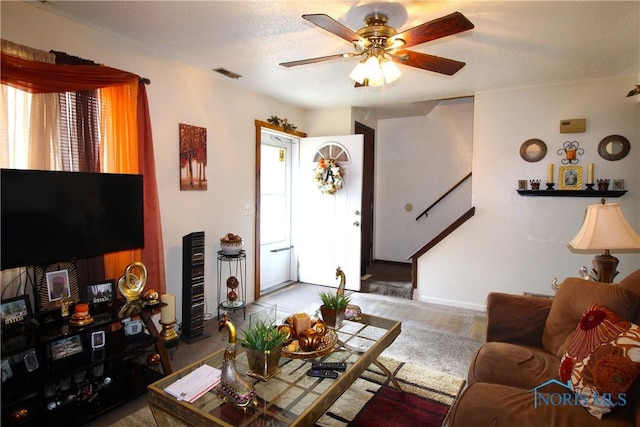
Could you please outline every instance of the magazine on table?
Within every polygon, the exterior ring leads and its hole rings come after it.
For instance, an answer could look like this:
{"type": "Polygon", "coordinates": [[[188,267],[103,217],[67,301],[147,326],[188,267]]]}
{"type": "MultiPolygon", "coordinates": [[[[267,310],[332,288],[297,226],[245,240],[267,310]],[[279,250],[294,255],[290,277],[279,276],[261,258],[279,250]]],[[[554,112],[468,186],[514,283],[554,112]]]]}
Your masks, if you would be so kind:
{"type": "Polygon", "coordinates": [[[221,370],[207,365],[202,365],[185,376],[179,379],[163,390],[180,400],[192,403],[207,392],[220,383],[221,375],[221,370]]]}

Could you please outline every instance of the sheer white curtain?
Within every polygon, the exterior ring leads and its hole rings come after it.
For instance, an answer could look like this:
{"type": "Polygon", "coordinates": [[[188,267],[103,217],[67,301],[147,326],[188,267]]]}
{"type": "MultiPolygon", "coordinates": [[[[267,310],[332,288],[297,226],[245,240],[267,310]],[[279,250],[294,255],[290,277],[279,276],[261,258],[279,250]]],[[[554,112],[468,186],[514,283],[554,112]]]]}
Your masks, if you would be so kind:
{"type": "MultiPolygon", "coordinates": [[[[59,169],[56,159],[57,148],[59,107],[58,94],[39,94],[35,95],[1,84],[0,105],[0,167],[18,169],[59,169]]],[[[24,268],[1,270],[0,275],[2,290],[1,295],[3,300],[23,293],[26,288],[24,276],[26,272],[24,268]]],[[[47,52],[20,45],[3,39],[1,45],[2,51],[20,57],[48,63],[55,63],[55,55],[47,52]]]]}
{"type": "MultiPolygon", "coordinates": [[[[60,170],[57,152],[59,105],[57,94],[31,94],[6,86],[2,85],[2,124],[3,131],[0,156],[0,167],[23,168],[49,170],[60,170]]],[[[36,60],[40,62],[55,63],[55,58],[54,54],[20,45],[6,40],[2,40],[2,50],[7,53],[28,59],[36,60]]]]}

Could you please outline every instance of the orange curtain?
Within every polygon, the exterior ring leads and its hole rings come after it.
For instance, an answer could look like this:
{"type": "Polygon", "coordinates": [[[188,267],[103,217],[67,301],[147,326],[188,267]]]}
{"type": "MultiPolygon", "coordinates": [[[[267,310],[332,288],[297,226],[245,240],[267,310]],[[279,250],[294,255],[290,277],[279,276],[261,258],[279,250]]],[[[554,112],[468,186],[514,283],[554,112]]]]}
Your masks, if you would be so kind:
{"type": "Polygon", "coordinates": [[[100,65],[64,65],[52,64],[28,60],[2,52],[2,72],[0,76],[2,83],[30,93],[47,93],[79,91],[94,89],[115,85],[139,81],[139,76],[131,73],[100,65]]]}
{"type": "MultiPolygon", "coordinates": [[[[100,119],[101,139],[100,143],[101,155],[101,171],[109,173],[116,173],[135,174],[139,173],[138,157],[137,106],[137,96],[138,86],[136,81],[126,84],[106,87],[99,90],[102,112],[100,119]]],[[[117,279],[122,276],[124,269],[130,264],[141,260],[141,250],[132,250],[106,254],[104,256],[105,277],[117,279]]],[[[114,209],[126,209],[126,206],[115,206],[114,209]]]]}
{"type": "Polygon", "coordinates": [[[142,261],[147,267],[148,273],[147,280],[148,286],[157,290],[161,293],[166,293],[166,285],[164,255],[159,197],[158,198],[155,161],[151,125],[146,87],[143,81],[138,82],[139,87],[137,100],[138,122],[138,140],[140,145],[139,168],[144,177],[145,221],[144,229],[145,241],[145,247],[142,251],[142,261]]]}
{"type": "Polygon", "coordinates": [[[137,75],[101,65],[59,65],[27,60],[1,52],[1,83],[32,93],[48,93],[78,91],[104,88],[105,106],[113,115],[103,122],[104,130],[108,127],[113,128],[103,136],[105,145],[101,154],[103,167],[119,168],[118,173],[139,173],[143,175],[144,191],[144,222],[145,248],[135,253],[119,254],[105,258],[106,278],[119,278],[127,264],[140,260],[148,267],[147,286],[156,290],[160,293],[166,293],[166,285],[162,233],[151,127],[145,82],[137,75]],[[112,156],[118,157],[113,164],[108,165],[105,159],[112,156]]]}

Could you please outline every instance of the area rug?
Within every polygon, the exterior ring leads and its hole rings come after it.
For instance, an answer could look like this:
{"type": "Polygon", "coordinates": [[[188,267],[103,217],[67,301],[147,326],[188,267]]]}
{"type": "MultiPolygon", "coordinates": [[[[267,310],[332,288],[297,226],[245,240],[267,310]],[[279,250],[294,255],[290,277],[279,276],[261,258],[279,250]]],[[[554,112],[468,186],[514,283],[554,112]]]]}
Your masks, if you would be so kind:
{"type": "MultiPolygon", "coordinates": [[[[465,384],[464,380],[425,368],[382,357],[378,359],[394,374],[401,386],[403,393],[398,392],[390,381],[378,367],[372,364],[330,408],[315,424],[319,427],[412,427],[418,425],[422,427],[441,427],[450,409],[465,384]]],[[[156,425],[150,410],[146,407],[113,424],[117,427],[151,427],[156,425]]],[[[179,427],[184,425],[176,421],[172,426],[179,427]]]]}

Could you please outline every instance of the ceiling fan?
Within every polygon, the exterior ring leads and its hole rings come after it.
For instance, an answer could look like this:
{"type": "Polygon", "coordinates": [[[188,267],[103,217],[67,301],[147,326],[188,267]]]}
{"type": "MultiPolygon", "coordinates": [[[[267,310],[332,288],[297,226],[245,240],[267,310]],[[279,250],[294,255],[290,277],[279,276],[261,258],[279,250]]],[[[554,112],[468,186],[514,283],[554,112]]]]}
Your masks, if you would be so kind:
{"type": "Polygon", "coordinates": [[[345,53],[282,63],[278,64],[285,67],[290,67],[326,61],[341,58],[365,56],[350,76],[356,81],[356,86],[378,85],[383,84],[381,80],[372,83],[371,74],[363,74],[367,62],[373,62],[382,74],[385,68],[390,69],[389,76],[394,81],[400,74],[393,62],[451,76],[464,67],[465,63],[445,58],[413,51],[405,49],[410,47],[458,33],[474,28],[474,26],[465,16],[458,12],[433,20],[399,33],[395,28],[387,25],[388,18],[386,14],[375,12],[366,16],[364,20],[365,26],[355,32],[325,14],[306,14],[302,16],[306,20],[353,44],[355,52],[345,53]],[[360,73],[356,72],[361,65],[360,73]]]}

